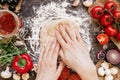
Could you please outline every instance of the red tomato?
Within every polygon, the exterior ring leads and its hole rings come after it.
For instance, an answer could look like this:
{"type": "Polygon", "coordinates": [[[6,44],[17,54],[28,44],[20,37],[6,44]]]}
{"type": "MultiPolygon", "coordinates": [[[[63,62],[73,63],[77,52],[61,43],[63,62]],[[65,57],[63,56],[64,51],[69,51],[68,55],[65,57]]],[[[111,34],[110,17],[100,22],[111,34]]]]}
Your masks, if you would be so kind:
{"type": "Polygon", "coordinates": [[[116,37],[117,40],[120,40],[120,32],[119,32],[116,37]]]}
{"type": "Polygon", "coordinates": [[[69,77],[70,73],[70,70],[66,67],[65,67],[62,72],[58,80],[65,80],[69,77]]]}
{"type": "Polygon", "coordinates": [[[95,19],[99,19],[101,16],[102,18],[102,16],[104,13],[104,9],[100,6],[96,6],[95,8],[94,6],[90,12],[91,16],[95,19]]]}
{"type": "Polygon", "coordinates": [[[102,16],[100,20],[101,25],[106,26],[108,26],[112,24],[113,20],[113,18],[108,14],[106,14],[102,16]]]}
{"type": "Polygon", "coordinates": [[[105,32],[108,36],[113,37],[115,37],[118,33],[118,29],[117,29],[112,26],[108,26],[105,28],[105,32]]]}
{"type": "Polygon", "coordinates": [[[98,35],[97,38],[97,39],[101,45],[104,45],[108,43],[109,39],[108,35],[103,33],[102,33],[98,35]]]}
{"type": "Polygon", "coordinates": [[[71,74],[68,78],[67,80],[81,80],[78,74],[74,73],[76,74],[71,74]]]}
{"type": "Polygon", "coordinates": [[[116,11],[117,9],[117,4],[116,3],[112,1],[109,1],[105,3],[104,7],[106,10],[110,10],[112,13],[116,11]]]}
{"type": "Polygon", "coordinates": [[[116,20],[120,22],[120,11],[117,11],[114,13],[113,14],[116,20]]]}

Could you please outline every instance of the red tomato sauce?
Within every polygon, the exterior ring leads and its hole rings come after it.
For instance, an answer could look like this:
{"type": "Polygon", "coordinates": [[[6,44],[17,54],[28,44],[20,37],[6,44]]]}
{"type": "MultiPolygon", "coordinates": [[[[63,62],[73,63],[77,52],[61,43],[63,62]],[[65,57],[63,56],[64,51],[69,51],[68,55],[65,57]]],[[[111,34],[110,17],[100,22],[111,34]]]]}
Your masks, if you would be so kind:
{"type": "Polygon", "coordinates": [[[14,30],[16,26],[16,22],[14,16],[11,14],[7,12],[2,12],[4,13],[0,13],[0,33],[4,35],[6,35],[12,32],[14,31],[12,30],[14,30]]]}

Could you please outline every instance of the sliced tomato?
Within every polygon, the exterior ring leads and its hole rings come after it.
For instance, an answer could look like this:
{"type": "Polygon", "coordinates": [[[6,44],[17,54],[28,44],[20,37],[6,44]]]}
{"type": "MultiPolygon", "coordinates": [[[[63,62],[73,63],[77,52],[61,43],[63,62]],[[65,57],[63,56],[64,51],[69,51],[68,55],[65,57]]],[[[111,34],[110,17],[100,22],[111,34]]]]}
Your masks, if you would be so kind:
{"type": "Polygon", "coordinates": [[[70,73],[70,69],[66,67],[65,67],[62,72],[58,80],[65,80],[69,77],[70,73]]]}
{"type": "Polygon", "coordinates": [[[103,33],[99,34],[98,33],[97,39],[101,45],[104,45],[108,43],[109,39],[108,35],[103,33]]]}
{"type": "Polygon", "coordinates": [[[76,74],[71,74],[68,78],[67,80],[81,80],[81,79],[78,74],[74,73],[76,74]]]}

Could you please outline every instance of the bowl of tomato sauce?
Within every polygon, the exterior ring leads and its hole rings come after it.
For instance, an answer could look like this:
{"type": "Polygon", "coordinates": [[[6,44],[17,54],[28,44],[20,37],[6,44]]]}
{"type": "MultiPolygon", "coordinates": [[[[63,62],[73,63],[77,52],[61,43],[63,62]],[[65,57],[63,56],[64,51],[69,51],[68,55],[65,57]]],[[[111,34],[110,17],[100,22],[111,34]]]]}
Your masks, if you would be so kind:
{"type": "Polygon", "coordinates": [[[14,13],[8,10],[0,10],[0,36],[3,37],[7,38],[12,37],[19,31],[20,27],[20,21],[17,15],[14,13]]]}

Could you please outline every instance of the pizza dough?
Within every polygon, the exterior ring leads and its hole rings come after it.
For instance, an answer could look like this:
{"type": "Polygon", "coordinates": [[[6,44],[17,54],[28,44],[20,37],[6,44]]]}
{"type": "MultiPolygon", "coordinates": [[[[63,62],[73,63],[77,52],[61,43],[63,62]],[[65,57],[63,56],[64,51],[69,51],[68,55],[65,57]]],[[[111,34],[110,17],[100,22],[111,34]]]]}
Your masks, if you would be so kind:
{"type": "Polygon", "coordinates": [[[66,24],[70,26],[68,27],[71,27],[73,29],[78,29],[78,27],[75,23],[74,21],[65,19],[58,19],[60,20],[55,20],[49,21],[42,25],[42,28],[40,32],[40,45],[41,47],[45,47],[49,41],[55,39],[55,30],[58,29],[59,29],[59,25],[62,24],[62,25],[66,24]]]}

